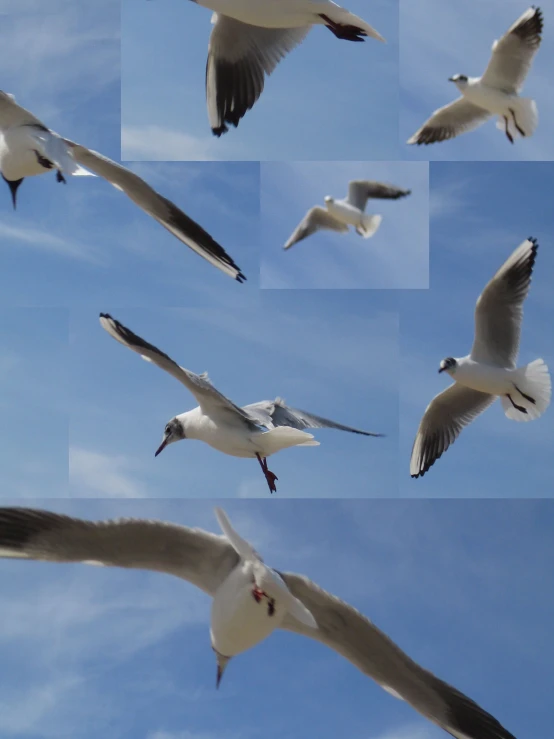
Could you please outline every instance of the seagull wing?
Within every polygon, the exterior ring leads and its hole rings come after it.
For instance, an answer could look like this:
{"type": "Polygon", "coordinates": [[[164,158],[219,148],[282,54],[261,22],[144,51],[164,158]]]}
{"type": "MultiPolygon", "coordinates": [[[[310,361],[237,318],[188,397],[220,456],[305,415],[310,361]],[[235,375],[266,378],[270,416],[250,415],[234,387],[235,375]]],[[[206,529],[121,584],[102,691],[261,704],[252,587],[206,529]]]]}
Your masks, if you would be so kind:
{"type": "Polygon", "coordinates": [[[310,30],[310,26],[297,28],[265,28],[249,25],[224,15],[215,13],[212,19],[214,26],[210,38],[206,71],[206,93],[209,121],[213,133],[218,136],[228,131],[227,123],[236,127],[248,110],[252,108],[264,89],[264,75],[271,73],[283,57],[302,41],[310,30]]]}
{"type": "Polygon", "coordinates": [[[143,359],[153,363],[170,374],[184,385],[195,397],[201,408],[213,416],[217,412],[230,412],[248,424],[253,430],[258,429],[258,425],[249,417],[247,413],[222,394],[213,386],[206,373],[198,375],[180,366],[166,354],[144,340],[111,316],[100,313],[100,324],[112,337],[128,348],[141,355],[143,359]]]}
{"type": "Polygon", "coordinates": [[[339,232],[348,232],[348,225],[339,220],[330,214],[326,209],[316,206],[308,211],[306,215],[286,243],[283,249],[288,249],[296,243],[306,238],[321,229],[327,229],[339,232]]]}
{"type": "Polygon", "coordinates": [[[496,396],[480,392],[455,383],[433,398],[428,406],[420,423],[413,446],[410,464],[410,475],[415,478],[423,476],[456,439],[464,427],[470,423],[494,401],[496,396]]]}
{"type": "Polygon", "coordinates": [[[108,566],[152,570],[173,575],[187,580],[212,596],[217,588],[239,561],[237,553],[225,538],[201,530],[163,522],[140,519],[123,519],[94,522],[29,508],[0,507],[0,557],[8,557],[56,562],[78,562],[108,566]]]}
{"type": "Polygon", "coordinates": [[[290,614],[286,615],[282,628],[316,639],[340,654],[393,695],[409,703],[415,710],[458,739],[516,739],[496,719],[468,697],[417,664],[369,620],[353,607],[320,588],[306,577],[289,573],[279,573],[294,596],[301,601],[314,617],[319,628],[314,629],[301,623],[290,614]]]}
{"type": "Polygon", "coordinates": [[[105,179],[118,189],[122,191],[137,205],[156,220],[182,242],[219,269],[240,282],[246,279],[235,262],[226,252],[205,230],[170,201],[158,193],[137,175],[121,165],[106,157],[85,147],[65,139],[70,148],[73,157],[79,164],[105,179]]]}
{"type": "Polygon", "coordinates": [[[515,368],[519,347],[521,327],[523,318],[523,303],[529,291],[532,273],[538,248],[537,239],[530,238],[523,242],[513,253],[485,287],[477,302],[475,312],[475,337],[470,356],[477,361],[502,367],[515,368]]]}
{"type": "Polygon", "coordinates": [[[0,91],[0,130],[5,130],[12,127],[31,125],[39,128],[45,132],[50,130],[37,118],[30,112],[16,103],[14,96],[6,92],[0,91]]]}
{"type": "Polygon", "coordinates": [[[328,419],[297,409],[288,407],[282,399],[278,398],[274,401],[263,401],[243,407],[249,414],[274,427],[283,426],[291,427],[299,430],[319,428],[332,428],[368,436],[383,437],[384,434],[369,432],[340,424],[328,419]]]}
{"type": "Polygon", "coordinates": [[[408,144],[425,145],[450,139],[476,128],[484,123],[492,115],[488,111],[467,101],[462,97],[441,108],[437,109],[418,131],[408,140],[408,144]]]}
{"type": "Polygon", "coordinates": [[[540,45],[543,26],[542,11],[538,8],[531,7],[516,21],[501,39],[494,42],[492,49],[492,57],[482,77],[482,83],[501,90],[508,94],[518,93],[521,89],[540,45]]]}
{"type": "Polygon", "coordinates": [[[357,180],[349,182],[348,193],[346,200],[348,203],[362,211],[365,209],[368,199],[372,198],[379,199],[398,199],[406,196],[410,194],[412,190],[405,190],[392,185],[373,181],[367,181],[357,180]]]}

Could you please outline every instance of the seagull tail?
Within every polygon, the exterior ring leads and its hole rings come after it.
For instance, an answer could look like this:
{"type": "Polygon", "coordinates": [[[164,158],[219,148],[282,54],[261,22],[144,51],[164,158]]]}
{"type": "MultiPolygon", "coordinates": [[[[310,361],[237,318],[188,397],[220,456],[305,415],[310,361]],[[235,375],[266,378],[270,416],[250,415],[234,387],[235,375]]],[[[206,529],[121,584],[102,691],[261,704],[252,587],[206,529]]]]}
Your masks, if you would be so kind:
{"type": "Polygon", "coordinates": [[[356,228],[356,232],[365,239],[369,238],[375,234],[379,227],[381,223],[382,219],[382,215],[365,215],[364,213],[362,220],[362,224],[356,228]]]}
{"type": "MultiPolygon", "coordinates": [[[[511,103],[515,115],[508,117],[508,127],[510,132],[514,138],[523,135],[527,137],[532,135],[537,127],[538,123],[538,111],[536,103],[532,98],[518,98],[511,103]]],[[[506,124],[503,116],[500,116],[497,122],[497,127],[504,132],[506,124]]]]}
{"type": "Polygon", "coordinates": [[[501,401],[506,416],[512,420],[521,421],[535,420],[541,416],[550,404],[551,396],[551,377],[547,366],[543,359],[537,359],[516,371],[513,382],[515,387],[511,398],[517,406],[524,408],[525,412],[516,409],[507,396],[502,396],[501,401]]]}
{"type": "Polygon", "coordinates": [[[313,435],[303,431],[286,426],[281,426],[262,433],[256,439],[260,452],[264,456],[268,456],[277,452],[283,449],[295,446],[316,446],[320,443],[314,439],[313,435]]]}

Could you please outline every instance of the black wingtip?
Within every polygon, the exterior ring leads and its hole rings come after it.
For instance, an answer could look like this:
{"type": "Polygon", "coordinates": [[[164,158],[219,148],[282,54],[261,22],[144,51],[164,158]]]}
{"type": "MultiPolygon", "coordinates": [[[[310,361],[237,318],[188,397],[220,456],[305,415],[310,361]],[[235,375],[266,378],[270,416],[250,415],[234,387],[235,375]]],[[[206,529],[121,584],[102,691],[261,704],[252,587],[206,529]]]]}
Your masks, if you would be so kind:
{"type": "Polygon", "coordinates": [[[247,280],[246,276],[241,272],[239,272],[236,277],[235,279],[241,284],[247,280]]]}

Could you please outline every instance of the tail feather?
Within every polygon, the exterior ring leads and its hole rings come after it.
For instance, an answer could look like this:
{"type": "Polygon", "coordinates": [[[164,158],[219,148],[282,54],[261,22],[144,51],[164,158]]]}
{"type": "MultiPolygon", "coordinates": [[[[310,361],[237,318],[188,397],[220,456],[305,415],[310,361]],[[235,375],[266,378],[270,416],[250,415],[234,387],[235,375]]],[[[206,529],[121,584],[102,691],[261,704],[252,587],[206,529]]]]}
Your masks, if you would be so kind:
{"type": "Polygon", "coordinates": [[[515,404],[524,410],[517,410],[508,397],[502,396],[501,401],[505,414],[508,418],[518,421],[528,421],[538,419],[549,406],[551,398],[551,380],[548,368],[544,360],[538,359],[517,370],[514,381],[514,392],[510,394],[515,404]]]}
{"type": "MultiPolygon", "coordinates": [[[[515,116],[515,122],[513,116],[508,115],[508,129],[514,139],[523,136],[528,137],[532,135],[536,129],[538,124],[538,111],[537,106],[534,100],[529,98],[518,98],[512,102],[515,116]]],[[[497,126],[500,130],[505,131],[506,125],[503,115],[497,119],[497,126]]]]}
{"type": "Polygon", "coordinates": [[[290,427],[280,427],[282,426],[263,432],[256,436],[256,440],[259,453],[265,457],[287,448],[295,446],[318,446],[319,442],[315,440],[313,435],[303,431],[290,427]]]}
{"type": "Polygon", "coordinates": [[[375,234],[379,227],[381,223],[382,219],[382,215],[364,215],[362,221],[362,225],[356,227],[356,232],[365,239],[369,238],[375,234]]]}

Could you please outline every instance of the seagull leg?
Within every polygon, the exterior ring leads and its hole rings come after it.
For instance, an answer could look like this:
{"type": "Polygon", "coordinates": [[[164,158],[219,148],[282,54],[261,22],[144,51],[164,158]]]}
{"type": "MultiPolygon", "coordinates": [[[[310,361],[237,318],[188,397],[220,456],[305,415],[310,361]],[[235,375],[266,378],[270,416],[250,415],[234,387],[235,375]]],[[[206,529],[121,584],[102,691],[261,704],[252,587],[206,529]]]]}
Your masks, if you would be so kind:
{"type": "Polygon", "coordinates": [[[36,156],[37,160],[40,165],[46,169],[52,169],[54,164],[40,154],[38,150],[33,150],[36,156]]]}
{"type": "Polygon", "coordinates": [[[527,400],[534,405],[536,404],[536,400],[530,396],[524,393],[514,384],[514,386],[518,393],[527,400]]]}
{"type": "Polygon", "coordinates": [[[252,593],[253,597],[257,603],[261,603],[262,598],[267,595],[261,589],[256,586],[253,587],[252,593]]]}
{"type": "Polygon", "coordinates": [[[527,410],[523,407],[516,404],[513,400],[510,394],[506,394],[515,409],[522,413],[527,414],[527,410]]]}
{"type": "Polygon", "coordinates": [[[509,122],[507,116],[502,116],[504,117],[505,125],[505,133],[510,142],[513,144],[514,142],[513,136],[511,134],[508,129],[509,122]]]}
{"type": "Polygon", "coordinates": [[[267,465],[267,461],[265,457],[263,459],[257,452],[256,457],[259,462],[269,487],[271,493],[276,492],[275,481],[278,479],[276,475],[268,469],[267,465]]]}
{"type": "Polygon", "coordinates": [[[66,181],[63,175],[60,170],[57,170],[56,174],[56,178],[57,182],[66,184],[66,181]]]}
{"type": "Polygon", "coordinates": [[[522,137],[526,137],[526,134],[521,128],[518,124],[515,115],[515,111],[511,108],[510,107],[510,112],[512,115],[515,127],[522,137]]]}
{"type": "Polygon", "coordinates": [[[352,25],[339,24],[334,21],[324,14],[319,14],[319,17],[323,19],[327,28],[338,38],[340,39],[358,42],[364,41],[364,37],[368,36],[364,30],[352,25]]]}

